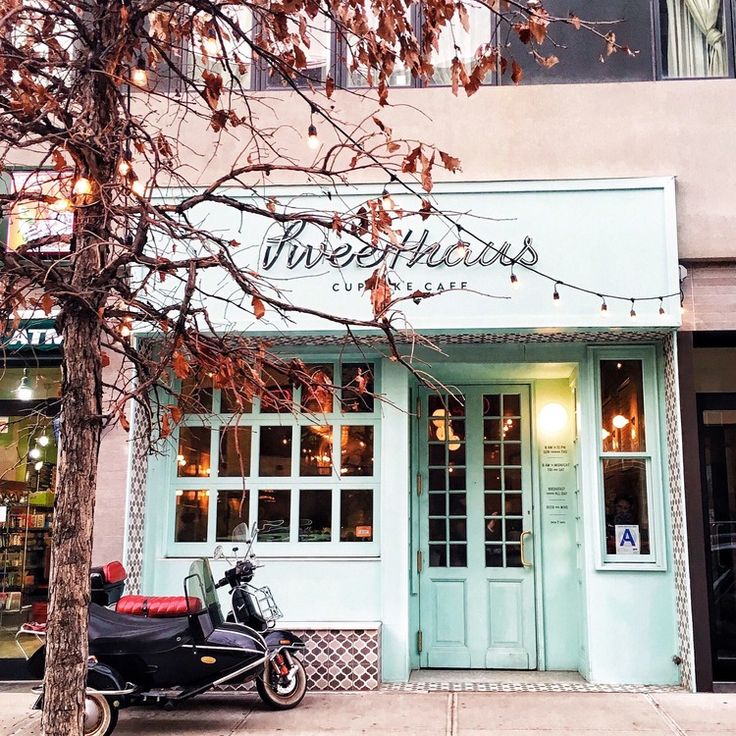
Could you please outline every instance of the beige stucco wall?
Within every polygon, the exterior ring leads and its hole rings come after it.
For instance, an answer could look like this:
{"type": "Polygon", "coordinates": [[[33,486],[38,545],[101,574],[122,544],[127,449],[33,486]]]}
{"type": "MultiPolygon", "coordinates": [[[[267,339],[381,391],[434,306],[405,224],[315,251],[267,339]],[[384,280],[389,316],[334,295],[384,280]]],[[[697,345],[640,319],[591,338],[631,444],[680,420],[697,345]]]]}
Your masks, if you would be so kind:
{"type": "MultiPolygon", "coordinates": [[[[690,259],[736,257],[736,180],[728,163],[736,159],[736,142],[731,121],[736,118],[736,80],[687,80],[614,84],[560,85],[527,85],[483,88],[471,98],[453,96],[449,88],[391,90],[391,108],[377,112],[382,121],[392,127],[395,138],[423,139],[462,159],[463,172],[455,175],[437,170],[435,180],[503,180],[676,176],[680,257],[690,259]]],[[[282,127],[276,137],[285,152],[304,160],[309,152],[305,142],[309,116],[308,102],[289,92],[254,93],[251,102],[265,127],[275,122],[282,127]]],[[[188,163],[206,171],[202,183],[224,173],[235,160],[243,163],[247,150],[241,129],[227,132],[218,143],[203,121],[178,128],[181,141],[198,153],[198,157],[181,150],[188,163]]],[[[354,94],[335,93],[333,114],[348,124],[369,118],[364,130],[375,131],[369,115],[377,110],[377,105],[354,94]]],[[[321,140],[330,143],[327,125],[316,118],[321,140]]],[[[386,183],[374,174],[354,173],[351,178],[386,183]]],[[[296,181],[299,177],[283,178],[273,175],[267,181],[296,181]]]]}

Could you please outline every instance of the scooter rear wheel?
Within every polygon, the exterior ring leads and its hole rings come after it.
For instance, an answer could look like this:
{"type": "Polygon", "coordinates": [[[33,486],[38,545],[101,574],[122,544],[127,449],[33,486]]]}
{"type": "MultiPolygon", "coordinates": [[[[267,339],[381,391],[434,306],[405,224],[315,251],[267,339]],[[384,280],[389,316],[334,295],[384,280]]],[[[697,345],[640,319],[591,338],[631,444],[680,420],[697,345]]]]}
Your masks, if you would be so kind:
{"type": "Polygon", "coordinates": [[[295,657],[292,658],[293,666],[297,668],[287,684],[282,683],[281,678],[268,660],[262,675],[256,679],[256,687],[259,695],[265,704],[274,710],[284,710],[296,707],[301,701],[306,693],[307,685],[306,672],[302,663],[295,657]]]}
{"type": "Polygon", "coordinates": [[[83,732],[84,736],[107,736],[112,733],[116,726],[118,718],[118,709],[112,706],[110,702],[105,696],[93,691],[87,691],[85,698],[85,709],[83,725],[83,732]]]}

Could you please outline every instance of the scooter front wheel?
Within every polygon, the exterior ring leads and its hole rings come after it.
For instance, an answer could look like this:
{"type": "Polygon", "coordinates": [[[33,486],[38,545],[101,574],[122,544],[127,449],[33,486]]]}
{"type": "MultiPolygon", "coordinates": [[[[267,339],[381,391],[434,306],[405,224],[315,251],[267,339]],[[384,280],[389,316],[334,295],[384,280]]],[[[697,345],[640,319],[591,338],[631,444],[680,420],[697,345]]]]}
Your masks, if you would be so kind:
{"type": "Polygon", "coordinates": [[[110,702],[104,695],[88,690],[85,697],[84,709],[83,732],[84,736],[107,736],[112,733],[116,726],[118,718],[118,709],[112,706],[110,702]]]}
{"type": "Polygon", "coordinates": [[[307,676],[303,665],[296,657],[291,657],[292,674],[285,677],[281,676],[270,660],[266,663],[263,674],[256,679],[256,687],[259,695],[265,704],[274,710],[284,710],[296,707],[304,697],[307,687],[307,676]]]}

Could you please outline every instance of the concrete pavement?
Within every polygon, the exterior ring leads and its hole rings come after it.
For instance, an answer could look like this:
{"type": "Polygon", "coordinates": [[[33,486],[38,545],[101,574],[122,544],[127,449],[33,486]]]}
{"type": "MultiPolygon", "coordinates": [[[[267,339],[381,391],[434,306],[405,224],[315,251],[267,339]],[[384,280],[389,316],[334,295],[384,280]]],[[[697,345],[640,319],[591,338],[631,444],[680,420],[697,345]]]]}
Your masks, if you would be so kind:
{"type": "MultiPolygon", "coordinates": [[[[428,692],[409,693],[378,691],[363,693],[310,693],[296,710],[279,713],[265,710],[255,694],[216,694],[201,696],[170,711],[154,708],[132,708],[121,712],[115,736],[315,736],[319,734],[350,736],[369,734],[393,736],[529,736],[727,736],[736,736],[736,695],[673,693],[640,694],[521,692],[466,693],[428,692]]],[[[40,732],[39,715],[28,710],[34,698],[22,689],[0,686],[0,736],[37,736],[40,732]]]]}

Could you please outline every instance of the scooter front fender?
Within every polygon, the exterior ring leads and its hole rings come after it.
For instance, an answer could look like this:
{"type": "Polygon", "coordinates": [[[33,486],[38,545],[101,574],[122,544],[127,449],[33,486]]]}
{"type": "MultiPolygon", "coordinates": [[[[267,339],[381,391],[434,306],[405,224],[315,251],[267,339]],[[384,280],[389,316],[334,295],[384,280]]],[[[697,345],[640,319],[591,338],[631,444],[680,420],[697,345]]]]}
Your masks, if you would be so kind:
{"type": "Polygon", "coordinates": [[[302,639],[291,632],[284,630],[270,630],[264,637],[269,653],[283,649],[291,649],[295,650],[304,649],[306,646],[302,639]]]}

